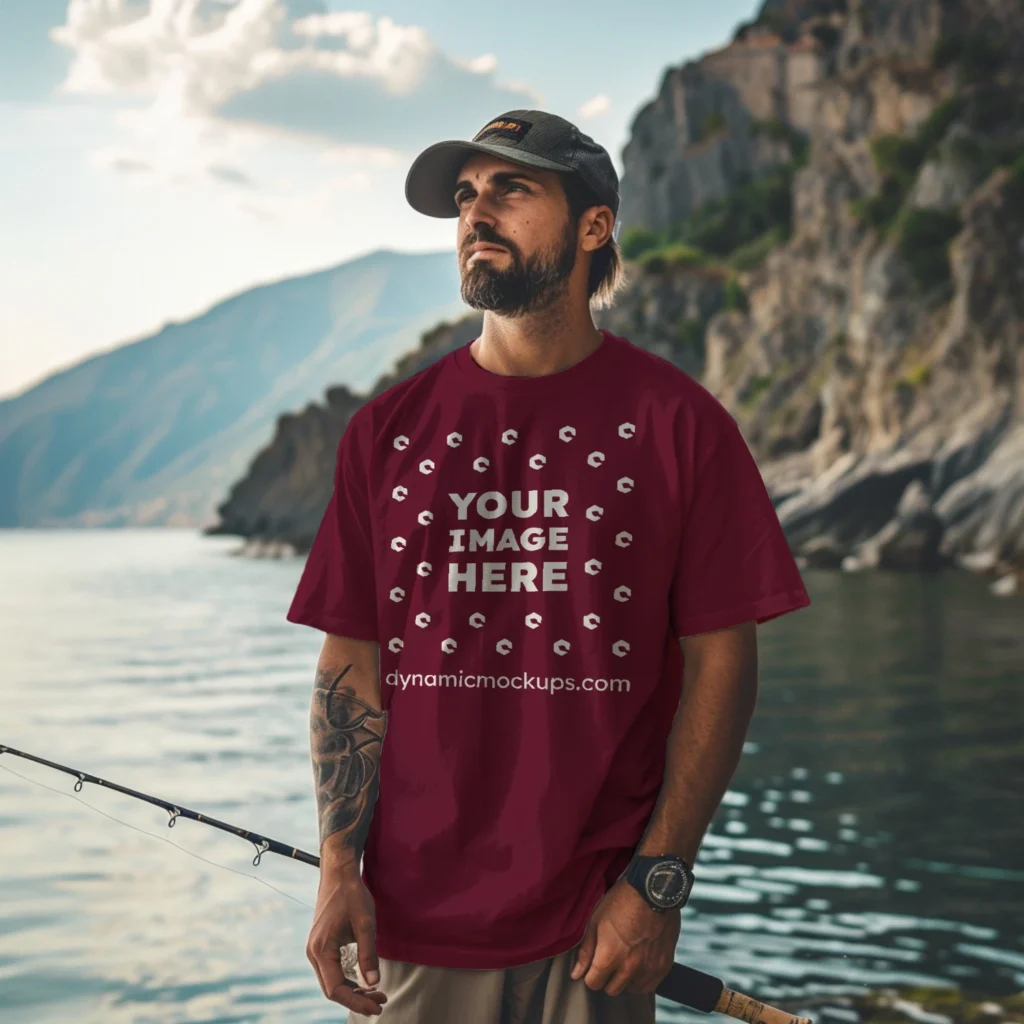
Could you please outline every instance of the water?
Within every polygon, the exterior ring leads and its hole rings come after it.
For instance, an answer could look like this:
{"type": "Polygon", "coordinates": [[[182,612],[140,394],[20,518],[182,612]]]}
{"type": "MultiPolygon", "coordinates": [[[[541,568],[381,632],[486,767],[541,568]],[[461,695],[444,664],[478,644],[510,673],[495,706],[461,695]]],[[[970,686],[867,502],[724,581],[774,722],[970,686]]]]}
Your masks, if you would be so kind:
{"type": "MultiPolygon", "coordinates": [[[[959,574],[919,577],[808,573],[814,607],[762,627],[760,700],[740,767],[701,851],[676,957],[767,1001],[901,984],[954,984],[995,996],[1024,988],[1024,814],[1024,600],[991,597],[982,580],[959,574]]],[[[238,541],[181,531],[0,531],[0,741],[316,852],[317,833],[308,745],[309,697],[322,634],[283,620],[302,562],[231,558],[238,541]]],[[[267,853],[255,868],[251,843],[182,818],[169,830],[165,811],[91,784],[75,795],[71,776],[3,754],[0,769],[0,1020],[7,1022],[343,1022],[346,1011],[324,999],[304,953],[319,873],[309,866],[267,853]]],[[[708,1019],[659,1000],[658,1021],[708,1019]]]]}

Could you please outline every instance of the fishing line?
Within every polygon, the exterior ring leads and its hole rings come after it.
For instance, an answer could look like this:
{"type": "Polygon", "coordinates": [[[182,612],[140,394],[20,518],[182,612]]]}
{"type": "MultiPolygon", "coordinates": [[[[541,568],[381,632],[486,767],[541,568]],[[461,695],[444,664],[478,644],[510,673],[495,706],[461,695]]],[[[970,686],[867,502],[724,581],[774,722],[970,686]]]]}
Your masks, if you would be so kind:
{"type": "Polygon", "coordinates": [[[1,764],[0,768],[25,780],[80,803],[99,814],[151,838],[166,842],[173,847],[208,864],[253,880],[310,909],[315,911],[315,908],[257,876],[212,861],[171,841],[169,837],[153,834],[130,823],[125,822],[90,804],[76,795],[60,790],[21,774],[1,764]]]}
{"type": "MultiPolygon", "coordinates": [[[[718,1012],[745,1022],[755,1021],[759,1024],[813,1024],[810,1020],[767,1005],[749,996],[726,987],[721,979],[680,963],[673,963],[668,973],[657,986],[656,993],[673,1001],[704,1012],[718,1012]]],[[[257,867],[266,851],[322,867],[318,856],[182,806],[120,785],[82,771],[0,744],[0,752],[22,757],[76,777],[75,792],[79,791],[87,781],[163,808],[171,815],[167,826],[171,828],[179,817],[186,817],[246,839],[258,849],[252,864],[257,867]]],[[[161,837],[115,817],[72,794],[61,791],[0,765],[5,770],[18,777],[64,796],[69,796],[107,818],[152,838],[160,839],[207,864],[256,880],[276,892],[314,911],[310,905],[260,878],[208,859],[161,837]]],[[[351,969],[357,956],[354,942],[340,950],[342,964],[351,969]]],[[[353,987],[359,986],[346,969],[345,983],[353,987]]]]}

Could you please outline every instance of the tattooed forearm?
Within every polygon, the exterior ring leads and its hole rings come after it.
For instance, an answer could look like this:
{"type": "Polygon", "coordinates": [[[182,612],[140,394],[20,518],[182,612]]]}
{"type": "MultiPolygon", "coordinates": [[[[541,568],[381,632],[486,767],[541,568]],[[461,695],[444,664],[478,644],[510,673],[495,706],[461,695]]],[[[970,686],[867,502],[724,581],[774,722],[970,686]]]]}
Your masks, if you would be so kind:
{"type": "Polygon", "coordinates": [[[374,708],[356,695],[356,688],[343,682],[354,666],[350,664],[339,670],[335,667],[317,670],[310,716],[311,746],[319,819],[320,842],[337,833],[342,833],[341,846],[358,866],[369,829],[379,785],[378,770],[383,737],[386,729],[387,713],[374,708]]]}

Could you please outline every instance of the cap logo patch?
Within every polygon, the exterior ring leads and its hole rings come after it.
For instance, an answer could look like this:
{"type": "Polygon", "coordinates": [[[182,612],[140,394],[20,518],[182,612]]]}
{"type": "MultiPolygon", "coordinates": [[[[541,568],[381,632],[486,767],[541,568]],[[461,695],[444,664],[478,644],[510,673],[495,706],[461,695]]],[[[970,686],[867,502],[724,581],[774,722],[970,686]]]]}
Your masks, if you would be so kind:
{"type": "Polygon", "coordinates": [[[503,118],[491,122],[479,131],[472,141],[478,141],[495,136],[507,138],[517,142],[524,138],[532,126],[532,122],[510,118],[503,118]]]}

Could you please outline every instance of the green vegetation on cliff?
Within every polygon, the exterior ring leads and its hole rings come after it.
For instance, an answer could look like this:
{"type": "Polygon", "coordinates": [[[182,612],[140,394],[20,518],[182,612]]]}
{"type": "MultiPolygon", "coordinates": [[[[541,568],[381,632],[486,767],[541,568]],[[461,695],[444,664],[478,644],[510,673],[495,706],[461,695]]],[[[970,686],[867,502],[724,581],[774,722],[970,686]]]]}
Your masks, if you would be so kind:
{"type": "Polygon", "coordinates": [[[807,140],[803,135],[781,122],[751,120],[752,130],[789,145],[791,160],[760,177],[747,182],[721,198],[708,201],[695,210],[682,222],[659,231],[638,227],[624,231],[621,244],[625,258],[639,261],[645,269],[657,272],[668,266],[698,266],[739,271],[751,269],[759,264],[771,249],[788,239],[792,229],[792,182],[794,173],[806,163],[808,150],[807,140]]]}
{"type": "Polygon", "coordinates": [[[909,192],[926,160],[935,154],[951,123],[962,111],[964,103],[962,96],[954,96],[939,104],[912,136],[888,134],[877,137],[868,142],[872,157],[881,178],[881,185],[878,194],[863,197],[852,204],[854,215],[864,224],[885,232],[893,226],[909,192]]]}
{"type": "Polygon", "coordinates": [[[1007,63],[1009,55],[1009,48],[1004,39],[986,32],[973,31],[943,35],[935,44],[932,54],[932,64],[937,70],[955,64],[958,85],[962,86],[988,80],[1007,63]]]}
{"type": "Polygon", "coordinates": [[[948,250],[948,244],[961,228],[961,221],[957,213],[925,208],[905,208],[897,218],[894,227],[899,251],[918,285],[924,289],[948,283],[951,278],[948,250]]]}
{"type": "Polygon", "coordinates": [[[893,240],[918,286],[925,290],[950,282],[948,244],[963,226],[956,211],[911,206],[907,199],[926,161],[945,158],[961,165],[981,181],[998,167],[1024,165],[1024,100],[1019,89],[1001,83],[979,82],[976,73],[986,54],[998,66],[1000,47],[979,37],[943,38],[936,46],[933,61],[939,67],[957,59],[961,70],[959,91],[938,104],[911,135],[887,134],[870,139],[869,148],[881,181],[877,192],[854,201],[850,207],[861,225],[876,229],[893,240]],[[947,136],[955,121],[965,130],[947,136]]]}

